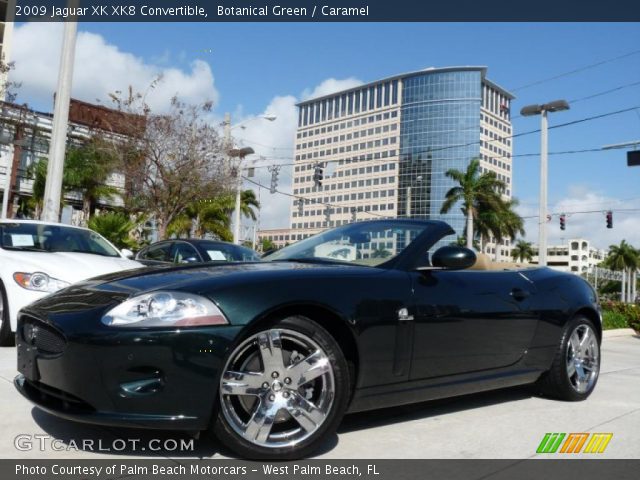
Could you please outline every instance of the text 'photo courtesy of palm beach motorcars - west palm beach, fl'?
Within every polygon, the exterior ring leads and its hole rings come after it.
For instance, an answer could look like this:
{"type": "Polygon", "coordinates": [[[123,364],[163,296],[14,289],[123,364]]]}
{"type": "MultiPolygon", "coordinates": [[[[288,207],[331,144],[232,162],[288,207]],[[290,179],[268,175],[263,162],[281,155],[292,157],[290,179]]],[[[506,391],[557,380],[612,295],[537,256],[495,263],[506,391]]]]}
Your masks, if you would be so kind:
{"type": "MultiPolygon", "coordinates": [[[[640,358],[637,354],[640,311],[637,291],[640,256],[639,138],[640,28],[633,24],[375,23],[360,15],[349,24],[299,20],[242,22],[243,18],[169,21],[38,21],[10,16],[15,1],[0,0],[0,380],[1,429],[0,458],[35,460],[137,458],[283,460],[318,459],[526,459],[554,454],[563,435],[610,435],[596,458],[634,459],[640,451],[640,358]],[[192,440],[196,450],[159,451],[128,446],[124,451],[71,448],[85,440],[152,436],[192,440]],[[57,448],[24,448],[23,435],[48,437],[57,448]]],[[[197,5],[212,17],[213,5],[197,5]]]]}

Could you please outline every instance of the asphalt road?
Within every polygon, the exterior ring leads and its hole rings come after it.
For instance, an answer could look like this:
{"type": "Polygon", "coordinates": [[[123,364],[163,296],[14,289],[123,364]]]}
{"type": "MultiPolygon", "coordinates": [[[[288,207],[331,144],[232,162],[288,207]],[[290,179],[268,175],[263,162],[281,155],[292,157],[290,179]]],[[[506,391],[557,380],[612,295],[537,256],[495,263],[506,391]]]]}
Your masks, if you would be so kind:
{"type": "MultiPolygon", "coordinates": [[[[578,403],[561,402],[534,396],[524,387],[347,416],[335,437],[327,440],[318,457],[335,459],[388,458],[502,458],[517,459],[534,457],[537,447],[546,432],[612,432],[613,436],[606,450],[599,458],[640,458],[640,337],[620,332],[604,338],[601,374],[596,390],[587,401],[578,403]]],[[[175,433],[111,428],[78,424],[53,417],[34,408],[15,391],[12,382],[15,372],[15,348],[0,348],[0,458],[41,459],[130,457],[135,458],[222,458],[230,453],[206,436],[193,442],[193,449],[182,452],[176,451],[174,442],[191,441],[189,436],[175,433]]]]}

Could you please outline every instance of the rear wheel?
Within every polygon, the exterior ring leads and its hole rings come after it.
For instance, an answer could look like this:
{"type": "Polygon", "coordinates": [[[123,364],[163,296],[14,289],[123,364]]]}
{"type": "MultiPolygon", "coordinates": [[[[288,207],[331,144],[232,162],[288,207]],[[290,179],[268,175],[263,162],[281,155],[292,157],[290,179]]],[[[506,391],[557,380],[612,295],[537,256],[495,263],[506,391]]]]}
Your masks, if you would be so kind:
{"type": "Polygon", "coordinates": [[[8,303],[6,294],[3,283],[0,281],[0,346],[14,346],[15,338],[11,329],[8,303]]]}
{"type": "Polygon", "coordinates": [[[219,393],[219,406],[214,427],[215,434],[221,442],[242,456],[254,459],[293,459],[306,456],[318,448],[324,439],[335,431],[345,411],[349,397],[349,373],[347,364],[339,346],[328,332],[318,324],[305,317],[289,317],[262,328],[245,339],[231,352],[220,380],[219,393]]]}
{"type": "Polygon", "coordinates": [[[592,393],[598,380],[600,367],[600,342],[592,321],[583,316],[576,316],[565,328],[551,368],[539,381],[539,385],[543,393],[563,400],[574,401],[584,400],[592,393]]]}

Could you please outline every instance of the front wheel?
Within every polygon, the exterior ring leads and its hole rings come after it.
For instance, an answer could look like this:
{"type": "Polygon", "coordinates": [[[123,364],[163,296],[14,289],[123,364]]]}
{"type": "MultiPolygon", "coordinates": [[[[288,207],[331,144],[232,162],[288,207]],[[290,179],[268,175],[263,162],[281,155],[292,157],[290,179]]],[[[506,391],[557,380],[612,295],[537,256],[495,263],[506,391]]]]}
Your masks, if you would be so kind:
{"type": "Polygon", "coordinates": [[[550,370],[544,374],[539,383],[542,392],[562,400],[575,401],[585,400],[592,392],[598,380],[600,368],[600,342],[594,324],[584,316],[576,316],[565,328],[552,365],[550,370]]]}
{"type": "Polygon", "coordinates": [[[346,409],[350,391],[349,369],[341,349],[331,335],[317,323],[307,318],[297,316],[280,320],[252,334],[233,349],[229,356],[221,377],[219,388],[219,406],[214,427],[215,434],[221,442],[243,457],[254,459],[294,459],[307,456],[321,445],[322,441],[335,431],[346,409]]]}

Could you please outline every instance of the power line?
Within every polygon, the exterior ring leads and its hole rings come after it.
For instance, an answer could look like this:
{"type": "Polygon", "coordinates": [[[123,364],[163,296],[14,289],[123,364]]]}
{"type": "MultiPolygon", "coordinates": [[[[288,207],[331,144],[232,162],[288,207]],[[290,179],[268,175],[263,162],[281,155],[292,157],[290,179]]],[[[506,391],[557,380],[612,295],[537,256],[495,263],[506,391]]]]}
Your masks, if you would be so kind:
{"type": "MultiPolygon", "coordinates": [[[[302,201],[306,204],[313,204],[327,207],[332,208],[342,207],[343,208],[355,208],[353,207],[349,207],[344,205],[340,205],[325,203],[318,199],[310,198],[281,191],[282,190],[275,189],[275,193],[277,193],[288,197],[297,199],[302,201]]],[[[270,188],[245,176],[241,176],[243,180],[255,185],[261,188],[268,189],[270,188]]],[[[387,218],[389,217],[368,211],[362,210],[358,210],[358,213],[366,214],[377,217],[382,218],[387,218]]]]}
{"type": "Polygon", "coordinates": [[[544,83],[562,78],[568,76],[609,63],[611,63],[640,53],[640,50],[635,50],[625,54],[607,59],[571,70],[566,72],[542,79],[511,89],[513,92],[521,90],[544,83]]]}

